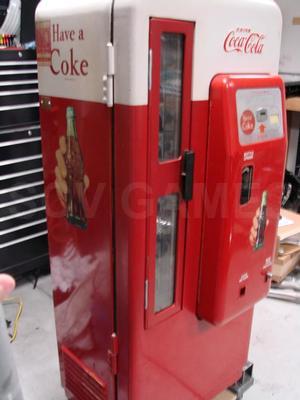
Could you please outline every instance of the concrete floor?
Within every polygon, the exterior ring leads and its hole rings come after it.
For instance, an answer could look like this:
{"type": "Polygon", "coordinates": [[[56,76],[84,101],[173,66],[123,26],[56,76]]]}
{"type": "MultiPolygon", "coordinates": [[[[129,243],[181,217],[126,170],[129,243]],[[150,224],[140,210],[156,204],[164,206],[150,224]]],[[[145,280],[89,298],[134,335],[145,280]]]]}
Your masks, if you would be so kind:
{"type": "MultiPolygon", "coordinates": [[[[276,300],[266,299],[256,306],[249,359],[254,362],[256,383],[244,396],[244,400],[300,400],[300,305],[288,303],[276,300]]],[[[37,290],[33,290],[30,282],[23,282],[19,284],[14,294],[21,297],[24,303],[24,311],[20,321],[17,340],[12,345],[18,367],[21,382],[24,394],[24,400],[66,400],[64,393],[60,386],[54,322],[53,315],[50,277],[46,276],[39,279],[37,290]]],[[[5,310],[8,318],[13,318],[15,307],[6,305],[5,310]]]]}

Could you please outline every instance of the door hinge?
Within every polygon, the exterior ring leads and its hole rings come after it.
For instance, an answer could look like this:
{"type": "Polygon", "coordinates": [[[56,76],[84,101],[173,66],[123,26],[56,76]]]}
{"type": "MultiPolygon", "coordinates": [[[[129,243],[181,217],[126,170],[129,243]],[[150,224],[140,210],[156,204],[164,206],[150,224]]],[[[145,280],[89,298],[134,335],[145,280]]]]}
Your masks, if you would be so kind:
{"type": "Polygon", "coordinates": [[[116,333],[113,333],[111,336],[111,349],[108,350],[108,362],[111,368],[111,371],[113,375],[117,375],[118,371],[118,361],[119,345],[118,338],[116,333]]]}
{"type": "Polygon", "coordinates": [[[148,308],[149,300],[149,282],[147,279],[145,282],[145,310],[149,309],[148,308]]]}
{"type": "Polygon", "coordinates": [[[149,51],[148,68],[148,90],[151,91],[152,87],[152,74],[153,58],[153,53],[151,48],[149,51]]]}
{"type": "Polygon", "coordinates": [[[115,73],[115,62],[114,47],[112,43],[107,43],[107,74],[103,76],[103,100],[106,104],[109,107],[113,107],[114,101],[114,84],[113,80],[115,73]]]}

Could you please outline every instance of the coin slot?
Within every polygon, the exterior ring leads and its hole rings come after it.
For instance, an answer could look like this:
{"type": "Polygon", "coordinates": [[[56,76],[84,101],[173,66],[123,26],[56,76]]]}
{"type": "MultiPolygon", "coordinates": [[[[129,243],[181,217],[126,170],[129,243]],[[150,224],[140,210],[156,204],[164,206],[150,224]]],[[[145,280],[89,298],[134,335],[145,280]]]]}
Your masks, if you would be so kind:
{"type": "Polygon", "coordinates": [[[268,118],[268,113],[267,109],[261,108],[258,110],[257,110],[256,114],[256,118],[258,122],[266,122],[268,118]]]}
{"type": "Polygon", "coordinates": [[[246,287],[245,286],[241,288],[240,291],[240,297],[241,297],[245,296],[246,292],[246,287]]]}

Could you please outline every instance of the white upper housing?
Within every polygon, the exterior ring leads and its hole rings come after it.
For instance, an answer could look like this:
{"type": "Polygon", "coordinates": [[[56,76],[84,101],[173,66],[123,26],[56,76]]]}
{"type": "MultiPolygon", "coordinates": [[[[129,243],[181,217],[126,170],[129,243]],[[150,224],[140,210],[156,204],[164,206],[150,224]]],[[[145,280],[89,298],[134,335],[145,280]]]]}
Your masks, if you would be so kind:
{"type": "MultiPolygon", "coordinates": [[[[115,59],[115,103],[130,105],[144,105],[148,103],[149,20],[152,17],[195,21],[192,100],[207,100],[211,80],[217,73],[260,73],[277,74],[279,65],[282,19],[280,10],[273,0],[125,0],[115,0],[113,16],[115,59]]],[[[111,0],[43,0],[38,7],[36,16],[37,22],[49,21],[52,28],[51,48],[56,50],[53,55],[54,75],[49,66],[39,62],[40,94],[45,95],[103,102],[102,77],[107,74],[107,55],[106,46],[111,40],[111,0]],[[83,76],[69,76],[58,73],[61,61],[70,58],[71,47],[75,59],[88,61],[88,73],[83,76]],[[66,40],[53,42],[53,26],[59,25],[60,31],[75,31],[72,42],[68,34],[62,37],[66,40]],[[79,34],[82,30],[81,40],[79,34]]]]}

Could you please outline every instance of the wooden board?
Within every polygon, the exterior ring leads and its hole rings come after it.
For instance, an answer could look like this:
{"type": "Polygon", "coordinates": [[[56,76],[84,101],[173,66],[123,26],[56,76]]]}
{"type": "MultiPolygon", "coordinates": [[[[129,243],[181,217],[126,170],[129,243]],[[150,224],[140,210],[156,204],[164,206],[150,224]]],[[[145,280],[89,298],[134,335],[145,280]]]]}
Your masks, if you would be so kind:
{"type": "Polygon", "coordinates": [[[227,391],[223,392],[214,398],[213,400],[236,400],[237,396],[231,392],[230,391],[227,391]]]}
{"type": "Polygon", "coordinates": [[[294,17],[292,22],[294,26],[295,25],[300,25],[300,17],[294,17]]]}
{"type": "MultiPolygon", "coordinates": [[[[284,252],[283,254],[278,256],[278,259],[280,259],[286,256],[290,256],[298,252],[300,252],[300,246],[295,244],[283,243],[281,243],[280,248],[281,251],[285,251],[284,252]]],[[[278,261],[276,258],[276,262],[278,261]]]]}
{"type": "Polygon", "coordinates": [[[286,99],[286,109],[289,111],[293,111],[300,112],[300,97],[291,97],[286,99]]]}
{"type": "Polygon", "coordinates": [[[279,264],[275,262],[273,263],[272,272],[272,280],[275,282],[279,283],[284,279],[285,279],[287,275],[295,269],[295,268],[299,263],[300,257],[300,253],[296,253],[296,254],[289,258],[287,262],[283,264],[279,264]]]}
{"type": "Polygon", "coordinates": [[[288,254],[289,255],[277,256],[279,257],[275,258],[274,263],[278,264],[279,265],[286,265],[292,257],[292,255],[288,254]]]}

